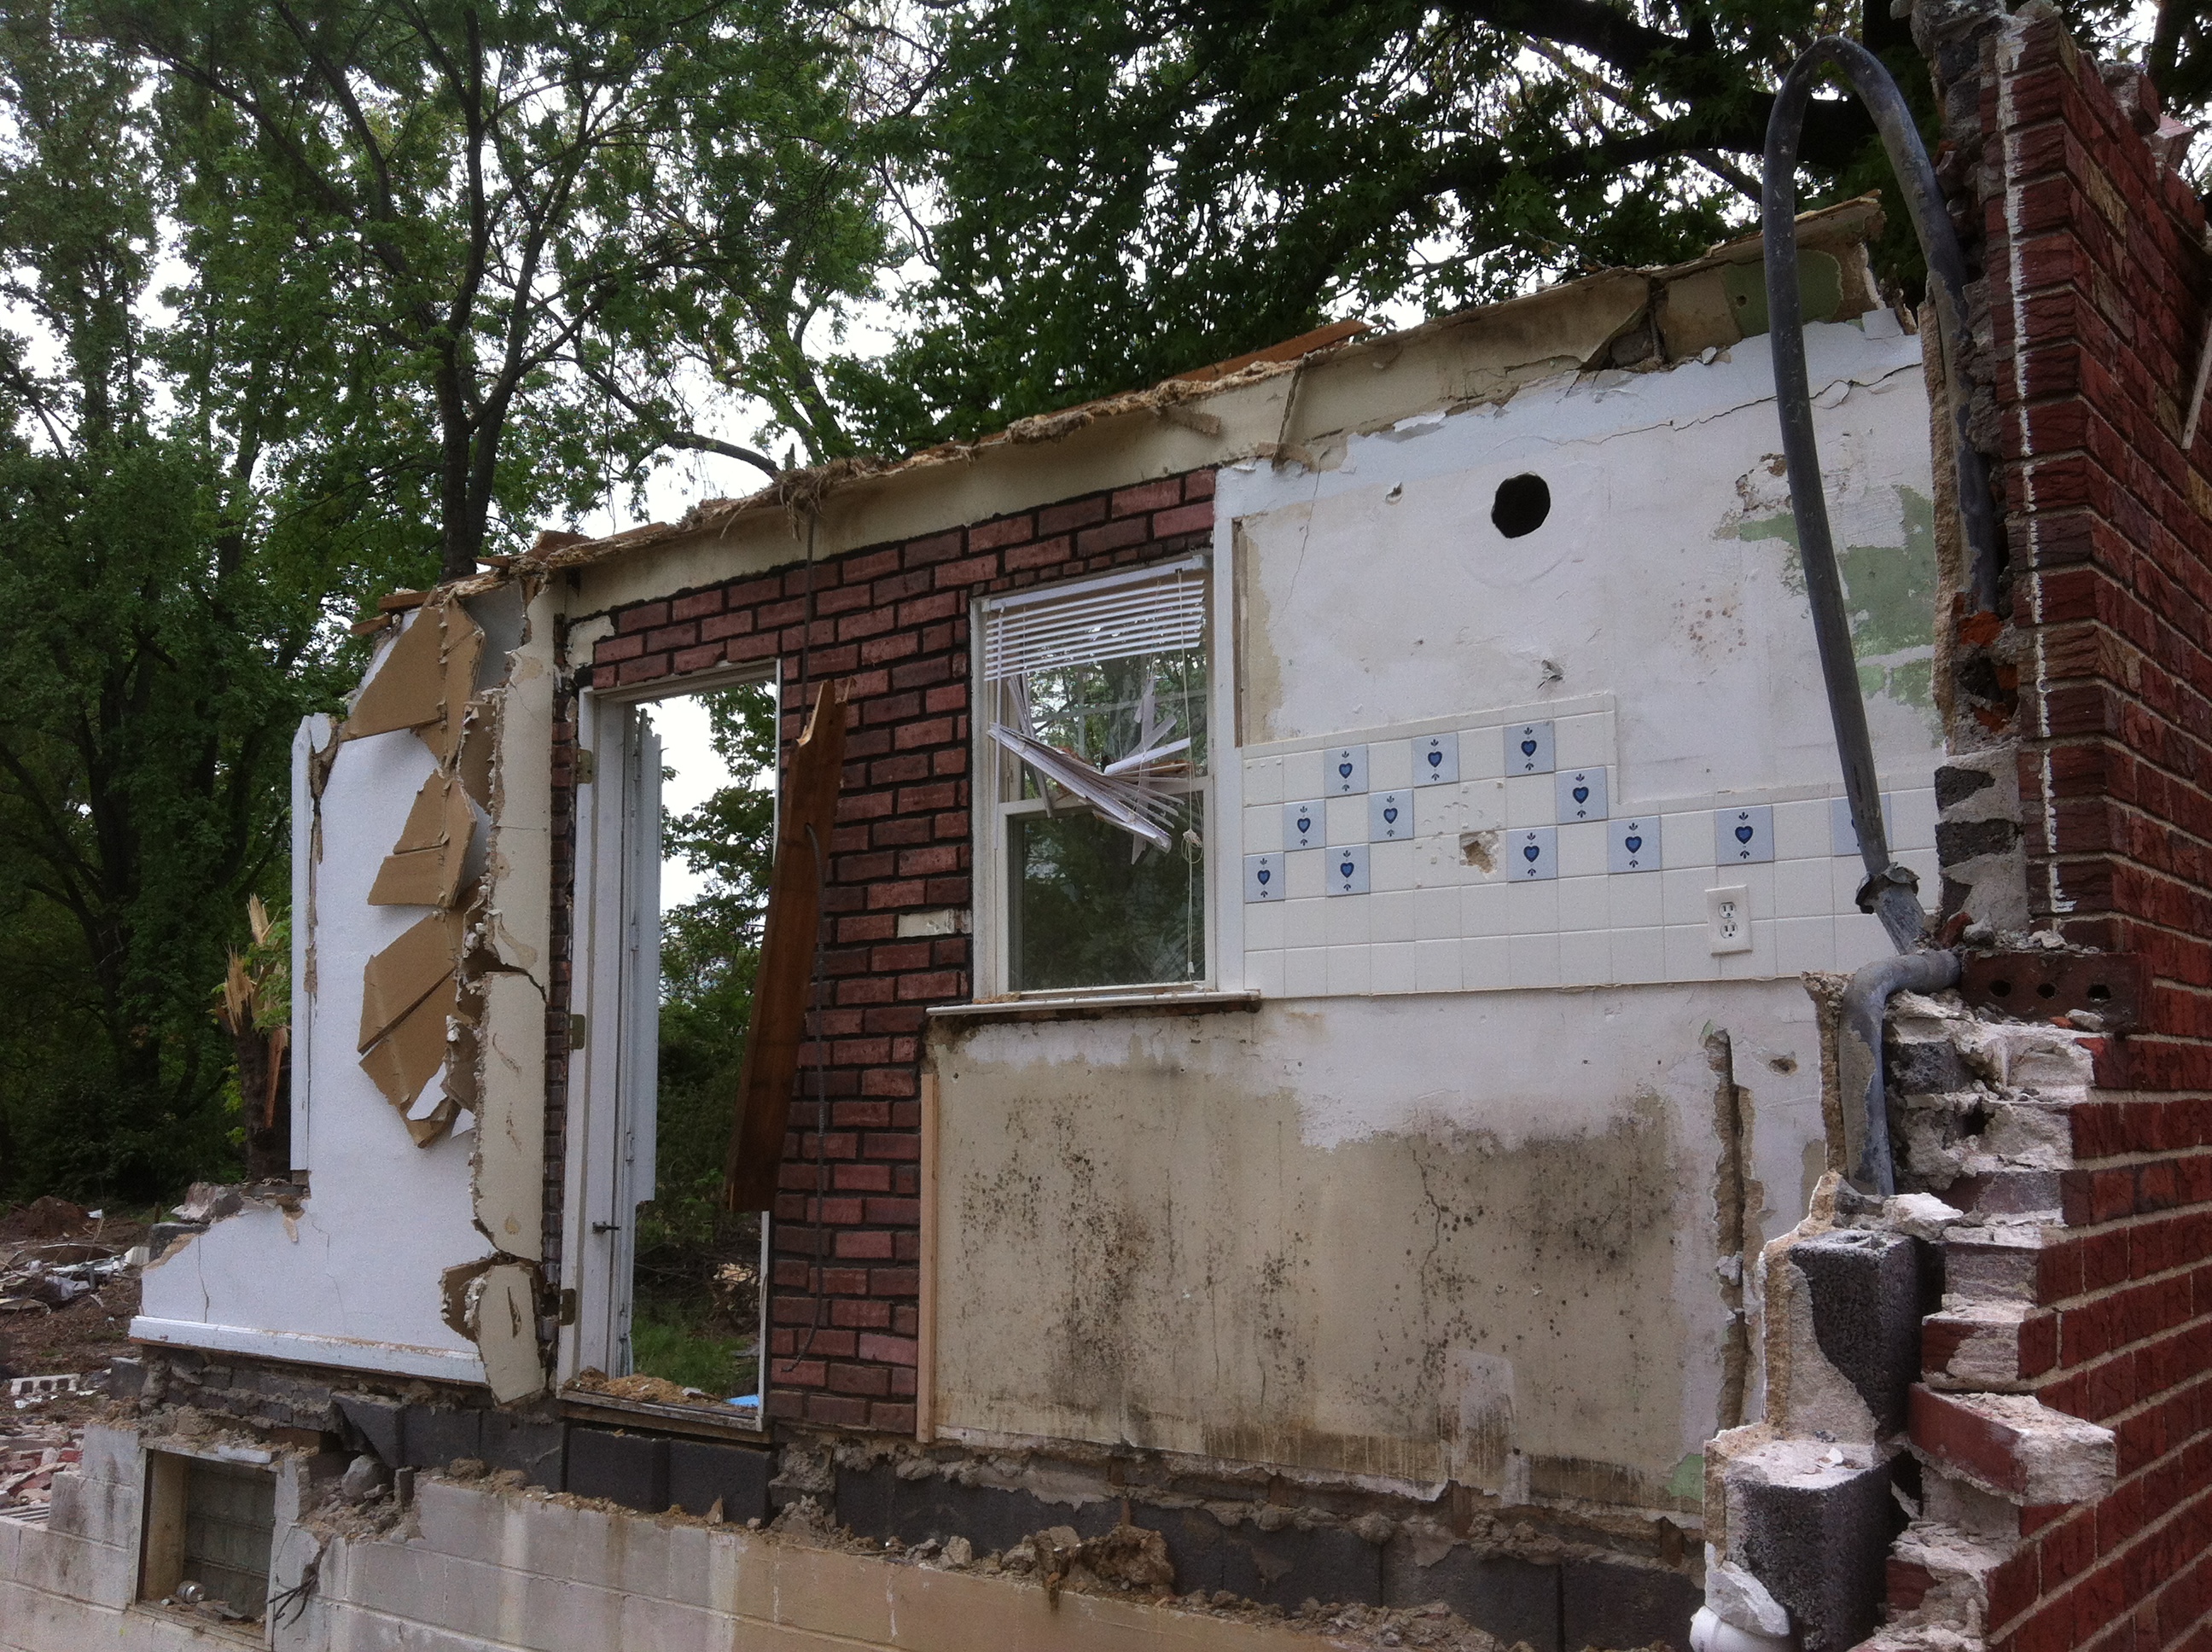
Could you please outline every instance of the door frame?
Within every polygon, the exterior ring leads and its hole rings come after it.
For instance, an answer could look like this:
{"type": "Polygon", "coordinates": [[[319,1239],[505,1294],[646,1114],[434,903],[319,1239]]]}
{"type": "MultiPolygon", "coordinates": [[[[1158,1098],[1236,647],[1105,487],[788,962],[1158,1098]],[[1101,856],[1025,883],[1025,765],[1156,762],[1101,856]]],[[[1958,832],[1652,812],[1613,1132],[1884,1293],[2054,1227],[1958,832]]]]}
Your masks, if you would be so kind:
{"type": "MultiPolygon", "coordinates": [[[[656,703],[748,683],[768,683],[782,690],[780,671],[772,668],[703,673],[614,691],[580,691],[577,711],[578,747],[592,754],[593,780],[577,787],[571,939],[571,1009],[586,1024],[582,1045],[571,1050],[564,1151],[560,1285],[576,1291],[574,1312],[564,1315],[556,1346],[556,1384],[565,1385],[588,1366],[617,1376],[608,1363],[624,1349],[630,1279],[615,1278],[615,1257],[629,1250],[592,1230],[594,1221],[605,1222],[626,1180],[621,1151],[630,1007],[624,931],[630,918],[631,879],[626,878],[623,824],[629,805],[635,712],[656,703]]],[[[764,1411],[768,1348],[769,1216],[763,1216],[757,1364],[764,1411]]]]}

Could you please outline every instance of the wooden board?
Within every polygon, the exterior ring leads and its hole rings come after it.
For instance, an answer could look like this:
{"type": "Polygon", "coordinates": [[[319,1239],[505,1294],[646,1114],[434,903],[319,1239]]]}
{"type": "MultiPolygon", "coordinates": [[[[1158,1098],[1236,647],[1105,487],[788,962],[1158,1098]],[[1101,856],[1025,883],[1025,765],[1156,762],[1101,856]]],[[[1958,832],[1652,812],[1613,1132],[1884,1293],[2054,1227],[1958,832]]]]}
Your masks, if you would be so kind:
{"type": "Polygon", "coordinates": [[[739,1079],[737,1111],[726,1159],[722,1204],[728,1212],[767,1211],[773,1206],[803,1042],[819,929],[823,878],[828,865],[842,768],[848,683],[825,683],[791,758],[752,1009],[739,1079]]]}

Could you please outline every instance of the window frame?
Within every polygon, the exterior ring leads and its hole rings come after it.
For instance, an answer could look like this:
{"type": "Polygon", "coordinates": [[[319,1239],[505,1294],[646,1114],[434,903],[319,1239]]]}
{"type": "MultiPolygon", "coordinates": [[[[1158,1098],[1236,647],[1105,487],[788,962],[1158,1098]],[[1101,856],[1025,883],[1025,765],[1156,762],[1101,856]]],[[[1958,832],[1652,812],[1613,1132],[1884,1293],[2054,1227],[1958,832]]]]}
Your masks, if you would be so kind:
{"type": "Polygon", "coordinates": [[[1224,949],[1219,917],[1223,833],[1221,774],[1236,753],[1231,731],[1221,723],[1223,629],[1213,557],[1204,551],[1162,562],[975,598],[969,610],[970,738],[972,750],[971,819],[978,839],[973,859],[974,929],[973,998],[980,1001],[1071,1001],[1141,996],[1204,995],[1219,991],[1224,949]],[[1183,571],[1201,575],[1206,608],[1200,652],[1206,665],[1207,769],[1182,788],[1200,799],[1202,846],[1200,865],[1204,953],[1200,974],[1190,980],[1015,990],[1011,984],[1013,879],[1010,823],[1014,817],[1045,815],[1044,800],[1018,796],[1023,763],[988,734],[997,701],[986,672],[989,616],[1010,598],[1024,604],[1169,576],[1183,571]]]}

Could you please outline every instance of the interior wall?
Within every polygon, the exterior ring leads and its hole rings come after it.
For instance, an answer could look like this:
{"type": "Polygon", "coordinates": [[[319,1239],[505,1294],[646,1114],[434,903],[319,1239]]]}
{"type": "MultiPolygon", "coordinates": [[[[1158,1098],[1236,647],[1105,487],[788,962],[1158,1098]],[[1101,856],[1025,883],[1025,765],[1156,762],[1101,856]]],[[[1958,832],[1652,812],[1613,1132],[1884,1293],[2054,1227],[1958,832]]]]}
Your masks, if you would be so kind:
{"type": "MultiPolygon", "coordinates": [[[[943,1430],[976,1440],[1072,1437],[1543,1499],[1695,1508],[1699,1445],[1739,1403],[1725,1388],[1734,1285],[1717,1236],[1741,1218],[1750,1250],[1794,1219],[1824,1158],[1814,1010],[1799,973],[1853,967],[1889,950],[1851,897],[1863,870],[1832,817],[1841,787],[1783,481],[1764,340],[1663,373],[1583,374],[1529,388],[1503,406],[1434,412],[1316,453],[1314,467],[1256,463],[1220,474],[1216,536],[1218,646],[1243,744],[1222,762],[1223,817],[1243,825],[1218,893],[1225,987],[1259,989],[1257,1013],[1009,1024],[940,1018],[937,1414],[943,1430]],[[1509,540],[1489,520],[1498,483],[1532,471],[1550,484],[1552,512],[1537,531],[1509,540]],[[1764,858],[1722,865],[1715,811],[1759,807],[1764,858]],[[1744,888],[1750,931],[1740,950],[1714,945],[1706,891],[1744,888]],[[1600,770],[1610,807],[1591,823],[1561,816],[1561,771],[1600,770]],[[1516,828],[1555,832],[1556,875],[1516,879],[1516,828]],[[1431,788],[1415,781],[1414,742],[1437,733],[1455,743],[1456,776],[1431,788]],[[1509,774],[1509,726],[1540,722],[1555,762],[1509,774]],[[1607,838],[1647,818],[1645,865],[1624,871],[1607,838]],[[1318,802],[1319,843],[1286,843],[1286,804],[1318,802]],[[1729,1034],[1741,1109],[1724,1108],[1713,1032],[1729,1034]],[[1357,894],[1326,887],[1345,843],[1365,858],[1357,894]],[[1375,824],[1391,790],[1406,788],[1411,829],[1375,824]],[[1744,1171],[1742,1210],[1719,1206],[1734,1163],[1744,1171]]],[[[1902,859],[1935,888],[1932,491],[1918,341],[1882,317],[1809,330],[1820,428],[1889,814],[1902,859]]]]}

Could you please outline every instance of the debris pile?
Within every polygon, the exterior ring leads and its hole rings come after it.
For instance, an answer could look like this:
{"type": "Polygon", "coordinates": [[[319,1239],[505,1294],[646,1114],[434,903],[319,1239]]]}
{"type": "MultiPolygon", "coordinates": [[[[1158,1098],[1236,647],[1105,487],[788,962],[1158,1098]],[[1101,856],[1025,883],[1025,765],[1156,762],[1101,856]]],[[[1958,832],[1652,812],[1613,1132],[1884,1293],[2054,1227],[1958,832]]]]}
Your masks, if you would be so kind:
{"type": "Polygon", "coordinates": [[[101,1285],[127,1270],[125,1257],[105,1245],[76,1242],[59,1242],[23,1247],[0,1265],[0,1313],[21,1313],[63,1308],[96,1291],[101,1285]]]}
{"type": "Polygon", "coordinates": [[[81,1456],[77,1435],[66,1427],[35,1427],[0,1436],[0,1519],[43,1524],[49,1513],[55,1473],[78,1463],[81,1456]]]}

